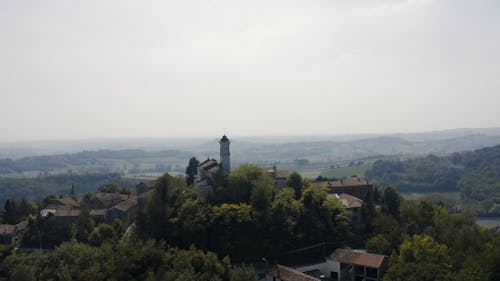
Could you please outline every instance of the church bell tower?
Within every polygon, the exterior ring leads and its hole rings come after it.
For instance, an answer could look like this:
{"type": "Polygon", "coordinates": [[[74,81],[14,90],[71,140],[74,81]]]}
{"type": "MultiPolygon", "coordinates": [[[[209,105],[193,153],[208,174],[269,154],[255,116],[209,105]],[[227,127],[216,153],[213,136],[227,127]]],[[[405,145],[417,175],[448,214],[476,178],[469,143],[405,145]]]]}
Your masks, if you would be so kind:
{"type": "Polygon", "coordinates": [[[220,146],[220,162],[221,166],[224,171],[229,171],[230,169],[230,142],[226,135],[223,135],[219,142],[220,146]]]}

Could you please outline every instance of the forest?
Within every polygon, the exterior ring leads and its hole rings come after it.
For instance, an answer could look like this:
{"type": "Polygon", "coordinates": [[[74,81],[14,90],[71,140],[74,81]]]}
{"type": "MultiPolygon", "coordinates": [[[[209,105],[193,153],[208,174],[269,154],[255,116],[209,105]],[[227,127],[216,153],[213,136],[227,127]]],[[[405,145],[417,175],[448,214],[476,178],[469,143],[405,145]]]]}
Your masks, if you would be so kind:
{"type": "Polygon", "coordinates": [[[94,192],[98,186],[107,183],[114,183],[128,188],[132,188],[137,184],[136,180],[124,178],[119,174],[113,173],[101,174],[103,173],[94,174],[66,174],[32,178],[12,178],[0,177],[0,204],[3,205],[7,199],[11,199],[20,200],[24,198],[37,202],[49,195],[68,195],[73,185],[76,193],[83,194],[87,192],[94,192]]]}
{"type": "Polygon", "coordinates": [[[500,216],[500,145],[477,150],[452,154],[440,157],[434,155],[402,161],[376,161],[371,168],[364,174],[370,179],[380,185],[393,184],[401,191],[408,192],[460,191],[461,197],[459,204],[463,207],[475,208],[481,215],[500,216]]]}
{"type": "Polygon", "coordinates": [[[206,196],[202,196],[196,187],[186,184],[185,178],[165,174],[157,180],[146,204],[138,214],[134,228],[124,232],[119,220],[112,224],[98,224],[84,214],[68,228],[56,227],[50,217],[44,218],[30,217],[30,230],[23,235],[17,245],[2,247],[0,253],[0,275],[9,280],[258,280],[254,268],[264,266],[263,259],[284,264],[310,261],[313,257],[322,258],[320,251],[288,255],[291,251],[320,243],[328,246],[328,251],[338,248],[365,248],[374,253],[389,255],[389,267],[384,277],[384,281],[401,280],[500,280],[500,236],[475,224],[475,212],[467,209],[462,214],[451,214],[441,205],[423,201],[406,201],[394,187],[389,186],[374,190],[366,199],[361,211],[361,223],[354,223],[348,212],[337,199],[327,196],[327,188],[316,185],[296,174],[290,177],[285,188],[278,190],[270,177],[259,166],[243,165],[227,174],[221,174],[217,186],[206,196]],[[18,249],[38,246],[39,233],[51,233],[40,238],[47,247],[43,252],[24,252],[18,249]]]}

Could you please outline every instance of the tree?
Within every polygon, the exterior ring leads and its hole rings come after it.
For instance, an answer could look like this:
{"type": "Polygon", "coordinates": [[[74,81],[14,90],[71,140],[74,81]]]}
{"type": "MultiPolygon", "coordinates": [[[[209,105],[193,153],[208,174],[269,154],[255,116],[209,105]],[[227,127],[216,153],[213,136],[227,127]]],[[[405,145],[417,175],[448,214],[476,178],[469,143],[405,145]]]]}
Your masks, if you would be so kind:
{"type": "Polygon", "coordinates": [[[403,199],[394,186],[387,186],[383,191],[384,200],[386,209],[388,213],[392,215],[395,219],[399,220],[400,214],[400,210],[399,210],[401,202],[403,199]]]}
{"type": "Polygon", "coordinates": [[[120,193],[122,190],[122,188],[116,184],[108,183],[106,184],[102,184],[104,185],[99,186],[98,191],[102,193],[120,193]]]}
{"type": "Polygon", "coordinates": [[[112,226],[103,223],[94,228],[90,235],[88,240],[90,244],[95,246],[99,246],[104,242],[108,240],[111,240],[114,236],[114,230],[112,226]]]}
{"type": "Polygon", "coordinates": [[[48,205],[54,200],[58,198],[57,197],[56,195],[49,195],[45,197],[42,202],[43,205],[41,206],[44,208],[48,205]]]}
{"type": "Polygon", "coordinates": [[[17,207],[16,201],[12,200],[7,200],[5,203],[4,208],[5,212],[4,213],[4,221],[8,224],[14,224],[18,223],[19,218],[20,214],[17,207]]]}
{"type": "Polygon", "coordinates": [[[303,181],[301,176],[299,173],[295,172],[293,172],[286,181],[285,186],[293,188],[295,193],[295,198],[299,200],[302,194],[303,185],[303,181]]]}
{"type": "Polygon", "coordinates": [[[255,165],[247,164],[242,165],[236,169],[232,170],[228,177],[228,186],[224,188],[222,196],[226,198],[225,202],[232,203],[249,203],[251,199],[251,194],[254,187],[258,180],[264,177],[269,177],[263,169],[255,165]]]}
{"type": "Polygon", "coordinates": [[[379,254],[385,255],[389,255],[392,253],[393,249],[392,244],[388,235],[382,234],[378,234],[366,241],[365,246],[369,252],[379,254]]]}
{"type": "Polygon", "coordinates": [[[195,177],[197,174],[197,168],[200,163],[195,157],[192,157],[189,161],[188,165],[185,172],[186,174],[186,182],[188,186],[193,184],[194,182],[195,177]]]}
{"type": "Polygon", "coordinates": [[[181,177],[173,177],[167,173],[166,173],[157,180],[152,193],[148,201],[144,213],[144,217],[140,218],[141,222],[137,224],[140,237],[146,237],[160,239],[169,239],[175,236],[178,232],[177,228],[178,228],[176,215],[177,215],[179,206],[182,204],[182,197],[188,190],[186,187],[185,180],[181,177]]]}
{"type": "Polygon", "coordinates": [[[267,217],[270,208],[273,195],[273,184],[272,180],[268,177],[262,177],[256,181],[252,190],[251,195],[251,204],[254,210],[255,210],[263,216],[267,217]]]}
{"type": "Polygon", "coordinates": [[[76,201],[77,199],[77,195],[76,197],[75,191],[74,184],[71,184],[70,197],[74,199],[76,201]]]}
{"type": "Polygon", "coordinates": [[[302,239],[308,243],[315,243],[327,241],[336,243],[346,238],[350,234],[350,230],[348,222],[348,215],[340,200],[333,198],[327,198],[327,191],[326,187],[318,187],[313,185],[304,189],[301,200],[302,208],[300,223],[298,227],[302,239]]]}
{"type": "Polygon", "coordinates": [[[255,270],[252,266],[247,266],[244,264],[241,266],[237,266],[232,268],[229,273],[229,281],[255,281],[259,280],[255,270]]]}
{"type": "Polygon", "coordinates": [[[390,258],[389,268],[384,277],[384,281],[394,281],[401,280],[416,281],[453,280],[452,275],[450,259],[447,246],[439,243],[435,242],[433,238],[429,236],[414,235],[412,238],[404,242],[400,247],[399,253],[392,254],[390,258]]]}
{"type": "Polygon", "coordinates": [[[270,252],[272,255],[276,255],[280,252],[286,251],[294,242],[297,237],[297,226],[300,220],[301,206],[300,202],[295,199],[295,191],[291,188],[284,188],[277,192],[274,200],[271,204],[271,215],[268,232],[270,233],[270,237],[273,242],[270,246],[270,252]]]}

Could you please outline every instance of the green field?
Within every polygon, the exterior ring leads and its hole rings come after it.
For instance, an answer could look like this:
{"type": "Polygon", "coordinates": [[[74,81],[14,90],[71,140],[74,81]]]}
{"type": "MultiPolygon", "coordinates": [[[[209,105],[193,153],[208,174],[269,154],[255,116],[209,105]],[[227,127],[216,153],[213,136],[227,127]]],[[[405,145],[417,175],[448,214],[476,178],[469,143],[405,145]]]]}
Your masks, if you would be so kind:
{"type": "Polygon", "coordinates": [[[321,169],[301,171],[300,173],[304,176],[308,178],[314,179],[320,175],[324,177],[333,178],[343,178],[348,177],[353,175],[357,175],[363,177],[366,171],[371,168],[372,164],[371,163],[367,163],[361,166],[343,167],[337,168],[321,169]]]}

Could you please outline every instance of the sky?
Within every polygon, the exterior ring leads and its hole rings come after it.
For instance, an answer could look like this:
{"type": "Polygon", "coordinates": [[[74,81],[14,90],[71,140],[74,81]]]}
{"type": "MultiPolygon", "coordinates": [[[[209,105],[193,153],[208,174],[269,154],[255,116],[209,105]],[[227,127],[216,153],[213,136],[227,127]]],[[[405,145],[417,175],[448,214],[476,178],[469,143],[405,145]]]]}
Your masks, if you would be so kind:
{"type": "Polygon", "coordinates": [[[376,0],[328,1],[268,0],[140,1],[118,0],[42,1],[0,0],[0,142],[43,140],[135,137],[201,137],[221,135],[225,131],[230,135],[261,136],[412,132],[471,127],[500,127],[500,0],[376,0]]]}

